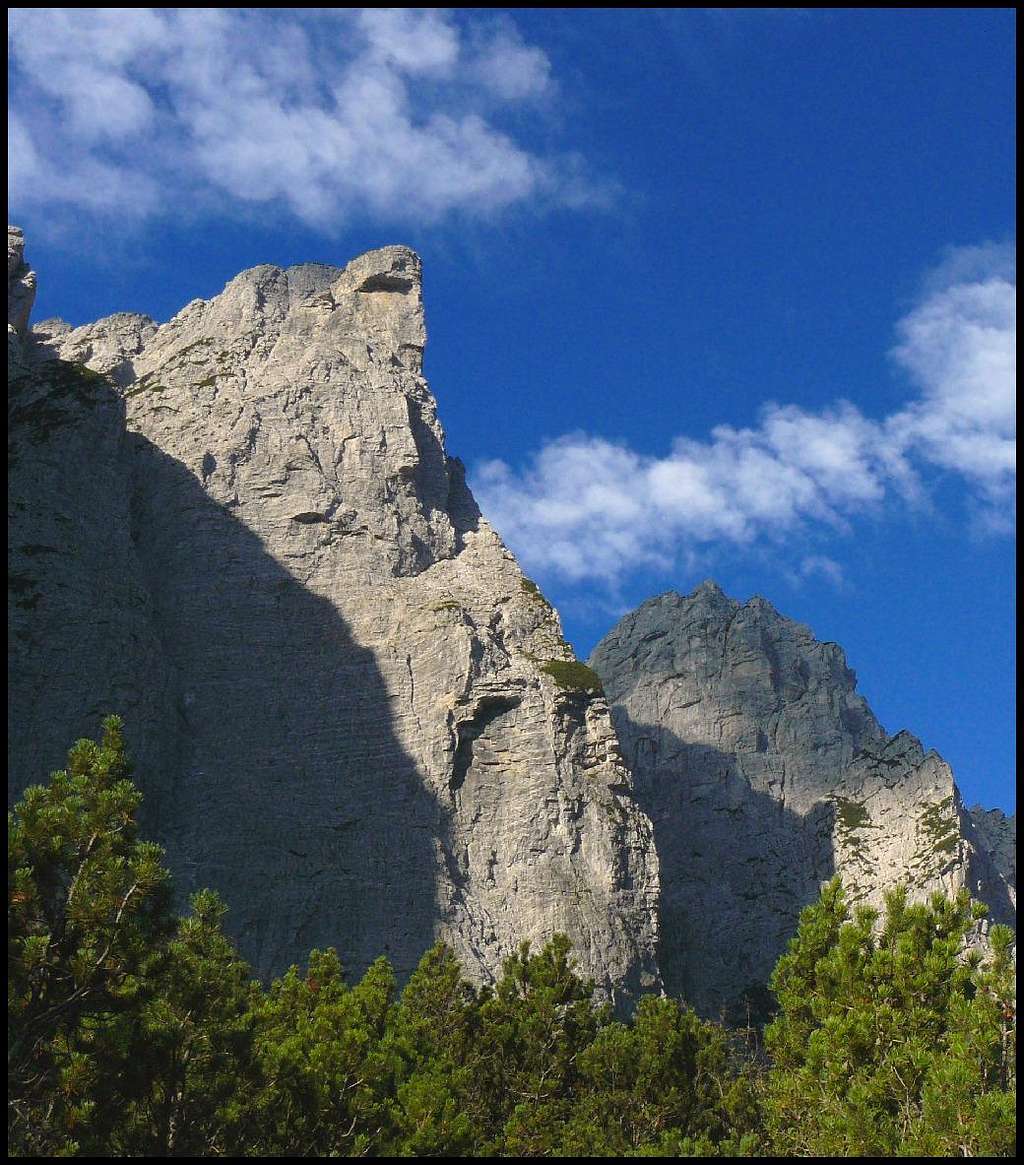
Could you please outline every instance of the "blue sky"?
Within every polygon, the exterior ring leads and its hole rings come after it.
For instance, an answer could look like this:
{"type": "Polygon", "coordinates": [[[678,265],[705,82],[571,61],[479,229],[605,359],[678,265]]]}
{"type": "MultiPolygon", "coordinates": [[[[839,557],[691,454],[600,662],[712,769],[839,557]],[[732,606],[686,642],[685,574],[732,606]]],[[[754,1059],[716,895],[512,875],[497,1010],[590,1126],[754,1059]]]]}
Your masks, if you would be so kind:
{"type": "Polygon", "coordinates": [[[405,241],[424,256],[429,338],[426,368],[454,453],[464,459],[483,507],[560,610],[569,638],[584,657],[619,615],[652,594],[714,577],[738,599],[757,593],[842,647],[886,729],[908,728],[951,761],[967,800],[1013,809],[1014,440],[1010,361],[1015,340],[1014,12],[991,10],[529,10],[12,10],[11,219],[24,227],[40,286],[36,313],[81,322],[118,310],[143,310],[162,320],[254,263],[343,262],[371,246],[405,241]]]}

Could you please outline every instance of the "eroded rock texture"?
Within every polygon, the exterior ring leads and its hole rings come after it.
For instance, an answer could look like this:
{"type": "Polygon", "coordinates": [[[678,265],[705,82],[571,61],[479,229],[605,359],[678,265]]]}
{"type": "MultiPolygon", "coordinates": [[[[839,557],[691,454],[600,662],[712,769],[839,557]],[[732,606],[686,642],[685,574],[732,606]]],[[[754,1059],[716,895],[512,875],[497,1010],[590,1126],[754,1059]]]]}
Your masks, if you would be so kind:
{"type": "Polygon", "coordinates": [[[662,881],[660,965],[668,992],[690,999],[704,1014],[757,1015],[764,1002],[763,986],[796,925],[799,912],[835,872],[842,874],[850,899],[880,906],[886,888],[908,880],[917,894],[966,887],[989,906],[996,921],[1014,922],[1013,822],[997,812],[965,811],[948,765],[906,731],[889,738],[855,689],[855,678],[837,644],[817,642],[808,628],[785,618],[761,597],[741,605],[707,582],[687,597],[671,592],[650,600],[624,619],[599,643],[589,662],[602,678],[627,762],[634,773],[638,799],[654,824],[662,881]]]}
{"type": "Polygon", "coordinates": [[[164,842],[182,894],[207,884],[224,894],[243,950],[262,974],[277,972],[315,946],[336,945],[354,973],[385,952],[404,976],[436,937],[444,937],[476,977],[490,979],[518,941],[569,932],[584,968],[614,998],[661,985],[687,998],[707,1014],[759,1012],[770,970],[821,881],[840,871],[854,899],[880,904],[885,887],[910,877],[917,892],[968,886],[1001,921],[1013,921],[1016,823],[996,811],[965,810],[948,766],[906,732],[888,738],[861,697],[842,653],[757,598],[742,606],[708,583],[689,596],[661,595],[625,618],[594,651],[629,768],[624,766],[606,702],[546,663],[572,660],[557,617],[477,510],[458,461],[447,456],[435,402],[421,374],[424,331],[419,258],[405,247],[380,248],[341,268],[314,264],[247,270],[210,301],[195,300],[166,325],[125,312],[77,329],[55,319],[28,328],[35,283],[18,230],[9,231],[9,797],[62,764],[71,739],[94,733],[106,711],[123,714],[145,795],[146,830],[164,842]]]}
{"type": "Polygon", "coordinates": [[[556,616],[479,513],[456,460],[447,457],[434,398],[421,374],[424,331],[419,257],[405,247],[385,247],[345,266],[259,267],[239,275],[212,301],[194,300],[166,325],[123,313],[78,329],[52,320],[26,336],[27,364],[12,365],[12,618],[10,747],[13,792],[61,764],[69,739],[95,730],[100,713],[116,709],[126,718],[152,823],[184,890],[208,884],[225,894],[243,951],[262,973],[277,972],[315,946],[336,945],[356,972],[385,952],[404,976],[435,937],[444,937],[479,979],[491,978],[518,941],[568,932],[585,969],[612,995],[656,985],[658,865],[649,821],[636,804],[603,698],[558,686],[543,662],[573,659],[556,616]]]}

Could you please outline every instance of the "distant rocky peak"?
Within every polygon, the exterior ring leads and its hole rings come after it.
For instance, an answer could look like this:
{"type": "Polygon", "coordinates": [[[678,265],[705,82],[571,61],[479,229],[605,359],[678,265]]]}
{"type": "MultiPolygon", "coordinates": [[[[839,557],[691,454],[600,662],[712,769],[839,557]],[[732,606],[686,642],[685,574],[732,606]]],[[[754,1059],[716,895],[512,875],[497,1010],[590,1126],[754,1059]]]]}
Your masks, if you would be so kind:
{"type": "Polygon", "coordinates": [[[626,761],[633,772],[641,806],[654,823],[662,881],[660,963],[667,988],[711,1016],[724,1007],[741,1019],[751,998],[756,998],[794,929],[802,907],[814,900],[823,882],[840,873],[850,900],[881,908],[887,888],[908,882],[915,897],[966,887],[989,907],[991,920],[1013,921],[1015,895],[1014,828],[1000,813],[965,812],[949,766],[908,731],[888,737],[856,689],[856,678],[838,644],[818,641],[809,628],[784,616],[760,595],[740,604],[707,581],[686,596],[668,591],[624,617],[596,647],[589,662],[603,683],[626,761]]]}
{"type": "Polygon", "coordinates": [[[731,620],[742,609],[748,616],[770,621],[783,621],[797,627],[802,626],[784,618],[770,602],[762,596],[756,594],[745,603],[729,596],[715,580],[708,578],[686,594],[671,589],[644,602],[637,610],[626,616],[625,620],[639,618],[648,623],[660,619],[667,626],[677,626],[680,619],[707,618],[718,622],[731,620]]]}
{"type": "Polygon", "coordinates": [[[692,618],[726,620],[741,606],[738,602],[728,597],[714,581],[706,580],[690,593],[685,595],[675,590],[668,590],[645,601],[633,611],[624,616],[608,635],[619,636],[627,633],[627,629],[641,625],[652,631],[667,631],[678,627],[692,618]]]}
{"type": "Polygon", "coordinates": [[[839,719],[853,749],[885,736],[861,697],[856,694],[856,676],[837,643],[817,641],[810,627],[782,615],[767,599],[756,595],[744,603],[730,597],[713,580],[706,580],[687,595],[671,590],[649,600],[621,620],[597,647],[591,663],[599,671],[617,657],[632,660],[628,668],[614,666],[619,692],[639,674],[672,676],[685,688],[691,673],[698,686],[691,696],[702,701],[724,702],[723,711],[734,704],[759,717],[794,703],[818,700],[811,693],[827,690],[835,693],[825,701],[839,719]],[[733,678],[727,697],[723,686],[726,674],[733,678]]]}

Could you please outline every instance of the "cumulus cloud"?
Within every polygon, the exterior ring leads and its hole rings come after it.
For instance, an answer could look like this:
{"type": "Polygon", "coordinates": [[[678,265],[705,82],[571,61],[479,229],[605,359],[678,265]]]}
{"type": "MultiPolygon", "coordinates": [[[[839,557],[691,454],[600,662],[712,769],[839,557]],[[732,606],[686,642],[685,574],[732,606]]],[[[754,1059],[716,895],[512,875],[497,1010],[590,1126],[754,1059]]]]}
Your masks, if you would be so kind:
{"type": "MultiPolygon", "coordinates": [[[[928,281],[920,301],[897,325],[898,342],[890,355],[917,391],[902,409],[876,420],[845,400],[817,413],[780,404],[765,405],[756,424],[743,428],[718,426],[704,439],[677,437],[667,457],[650,456],[605,438],[578,432],[551,441],[518,469],[496,460],[478,466],[473,485],[484,511],[530,569],[572,582],[597,579],[614,586],[635,569],[669,570],[696,551],[718,544],[749,546],[819,524],[843,529],[856,514],[878,509],[891,499],[914,503],[924,498],[932,474],[938,470],[957,475],[987,526],[1009,532],[1014,526],[1015,448],[1014,374],[1015,324],[1015,274],[1012,248],[977,248],[954,253],[928,281]]],[[[803,558],[801,576],[820,575],[841,584],[839,565],[821,555],[803,558]]]]}
{"type": "Polygon", "coordinates": [[[991,524],[1012,529],[1015,480],[1015,256],[1012,247],[986,247],[953,252],[929,281],[929,295],[898,324],[899,342],[891,354],[918,386],[922,396],[888,421],[888,427],[902,447],[915,448],[926,461],[963,475],[982,497],[985,519],[991,524]]]}
{"type": "Polygon", "coordinates": [[[334,229],[355,216],[431,220],[454,211],[489,215],[513,204],[538,201],[579,203],[582,187],[577,159],[537,155],[500,127],[503,114],[541,105],[556,89],[544,51],[523,41],[510,19],[423,9],[20,9],[12,10],[8,34],[12,69],[9,162],[11,205],[18,211],[117,213],[142,219],[202,202],[280,205],[311,226],[334,229]]]}

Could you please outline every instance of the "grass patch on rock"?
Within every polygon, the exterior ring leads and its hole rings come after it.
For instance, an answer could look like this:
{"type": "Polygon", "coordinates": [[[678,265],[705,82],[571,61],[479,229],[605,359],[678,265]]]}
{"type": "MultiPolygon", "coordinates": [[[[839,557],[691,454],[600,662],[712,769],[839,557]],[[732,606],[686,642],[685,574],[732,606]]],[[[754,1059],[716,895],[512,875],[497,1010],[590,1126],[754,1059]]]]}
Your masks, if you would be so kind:
{"type": "Polygon", "coordinates": [[[953,812],[953,796],[948,796],[941,801],[925,809],[919,820],[920,827],[930,842],[932,851],[941,854],[952,854],[956,849],[959,839],[959,824],[953,812]]]}
{"type": "Polygon", "coordinates": [[[549,660],[540,664],[540,670],[553,678],[560,688],[573,691],[583,691],[603,695],[603,686],[597,673],[586,665],[575,661],[549,660]]]}
{"type": "Polygon", "coordinates": [[[834,802],[836,806],[836,818],[841,828],[848,832],[851,832],[870,825],[870,814],[862,803],[847,798],[837,797],[834,802]]]}

